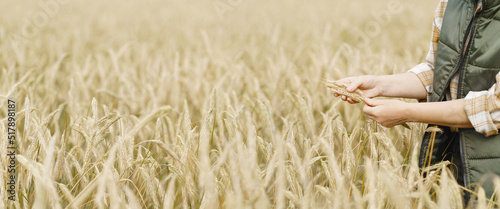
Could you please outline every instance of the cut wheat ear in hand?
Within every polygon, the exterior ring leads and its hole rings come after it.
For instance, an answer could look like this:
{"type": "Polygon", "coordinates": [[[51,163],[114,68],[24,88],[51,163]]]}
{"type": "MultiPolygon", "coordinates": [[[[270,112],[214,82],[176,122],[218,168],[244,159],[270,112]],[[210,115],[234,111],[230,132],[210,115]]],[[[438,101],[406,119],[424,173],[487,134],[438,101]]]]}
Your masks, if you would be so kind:
{"type": "MultiPolygon", "coordinates": [[[[331,92],[346,96],[352,98],[353,101],[365,103],[365,100],[366,96],[361,90],[357,89],[353,92],[348,92],[347,89],[347,85],[343,83],[338,82],[329,80],[324,80],[324,82],[327,87],[331,92]]],[[[407,123],[402,123],[401,125],[406,128],[411,129],[407,123]]]]}
{"type": "Polygon", "coordinates": [[[355,92],[348,92],[346,88],[347,88],[347,85],[343,83],[328,80],[324,80],[325,85],[326,85],[331,92],[336,93],[342,95],[344,95],[353,99],[353,101],[359,102],[363,102],[364,104],[364,100],[366,97],[362,91],[358,89],[355,90],[355,92]]]}

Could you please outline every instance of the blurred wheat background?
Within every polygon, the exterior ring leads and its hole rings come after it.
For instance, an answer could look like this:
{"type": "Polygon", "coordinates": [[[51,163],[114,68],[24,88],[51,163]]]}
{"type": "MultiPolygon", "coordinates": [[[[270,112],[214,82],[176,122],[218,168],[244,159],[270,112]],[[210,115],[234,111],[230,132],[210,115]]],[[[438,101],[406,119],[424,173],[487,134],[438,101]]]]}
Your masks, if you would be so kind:
{"type": "MultiPolygon", "coordinates": [[[[424,60],[430,39],[433,14],[438,1],[432,0],[417,1],[365,0],[342,1],[316,0],[211,0],[207,1],[181,0],[108,1],[88,0],[20,0],[12,1],[2,0],[0,8],[0,112],[1,147],[0,208],[463,208],[460,191],[445,163],[426,169],[430,174],[423,178],[417,165],[419,144],[425,124],[410,124],[411,130],[400,127],[386,129],[366,119],[362,113],[362,105],[348,105],[333,97],[323,84],[322,79],[338,79],[348,76],[367,74],[387,74],[404,72],[424,60]],[[8,201],[7,196],[7,98],[17,101],[17,201],[8,201]]],[[[491,207],[494,203],[479,196],[478,208],[491,207]]]]}

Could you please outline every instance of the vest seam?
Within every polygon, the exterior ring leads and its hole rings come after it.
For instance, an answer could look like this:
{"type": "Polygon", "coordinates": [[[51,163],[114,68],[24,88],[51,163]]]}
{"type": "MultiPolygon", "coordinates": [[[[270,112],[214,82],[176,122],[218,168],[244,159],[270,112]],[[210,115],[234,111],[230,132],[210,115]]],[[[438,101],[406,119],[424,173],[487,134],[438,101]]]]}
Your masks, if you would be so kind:
{"type": "Polygon", "coordinates": [[[500,67],[484,67],[476,65],[475,65],[468,63],[466,64],[469,66],[485,69],[492,70],[500,70],[500,67]]]}
{"type": "Polygon", "coordinates": [[[459,53],[459,52],[455,50],[455,49],[448,45],[444,42],[440,40],[439,39],[439,43],[440,43],[450,49],[457,53],[459,53]]]}
{"type": "Polygon", "coordinates": [[[495,21],[499,21],[500,23],[500,19],[498,19],[495,17],[480,17],[480,19],[490,20],[495,21]]]}

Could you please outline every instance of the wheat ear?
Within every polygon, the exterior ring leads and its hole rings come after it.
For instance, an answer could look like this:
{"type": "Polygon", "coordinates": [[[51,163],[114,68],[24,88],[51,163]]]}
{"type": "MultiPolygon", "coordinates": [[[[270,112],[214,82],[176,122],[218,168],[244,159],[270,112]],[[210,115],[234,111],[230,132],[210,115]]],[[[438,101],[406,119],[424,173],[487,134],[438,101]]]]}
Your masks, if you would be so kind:
{"type": "Polygon", "coordinates": [[[331,92],[347,96],[353,99],[354,101],[359,102],[364,102],[364,100],[366,97],[364,93],[361,90],[357,89],[353,93],[349,92],[346,90],[347,86],[346,84],[334,81],[328,80],[324,80],[324,83],[331,92]]]}
{"type": "MultiPolygon", "coordinates": [[[[331,92],[347,96],[351,98],[355,101],[364,103],[366,96],[361,90],[357,89],[353,92],[349,92],[346,90],[347,86],[346,84],[334,81],[328,80],[324,80],[324,83],[331,92]]],[[[400,124],[407,129],[411,129],[409,125],[405,123],[400,124]]]]}

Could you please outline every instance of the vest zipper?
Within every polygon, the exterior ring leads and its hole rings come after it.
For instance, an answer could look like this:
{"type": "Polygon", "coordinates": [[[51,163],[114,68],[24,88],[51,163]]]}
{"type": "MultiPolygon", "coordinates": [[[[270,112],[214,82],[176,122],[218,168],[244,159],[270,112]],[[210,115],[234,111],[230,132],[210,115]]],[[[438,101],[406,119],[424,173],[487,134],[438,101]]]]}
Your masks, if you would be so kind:
{"type": "MultiPolygon", "coordinates": [[[[483,4],[481,0],[476,1],[474,14],[468,27],[468,31],[466,35],[464,44],[465,48],[462,50],[462,54],[460,59],[459,64],[455,70],[456,72],[458,69],[459,77],[459,81],[457,87],[457,99],[461,98],[462,92],[463,86],[462,88],[463,76],[464,72],[466,55],[468,54],[469,50],[471,44],[472,34],[475,29],[477,21],[477,15],[482,9],[483,4]]],[[[462,166],[462,171],[464,187],[469,185],[466,170],[464,142],[463,139],[463,130],[459,128],[459,147],[462,166]]],[[[466,192],[464,199],[468,202],[470,198],[470,193],[466,192]]],[[[450,82],[452,77],[455,75],[453,73],[448,82],[450,82]]]]}

